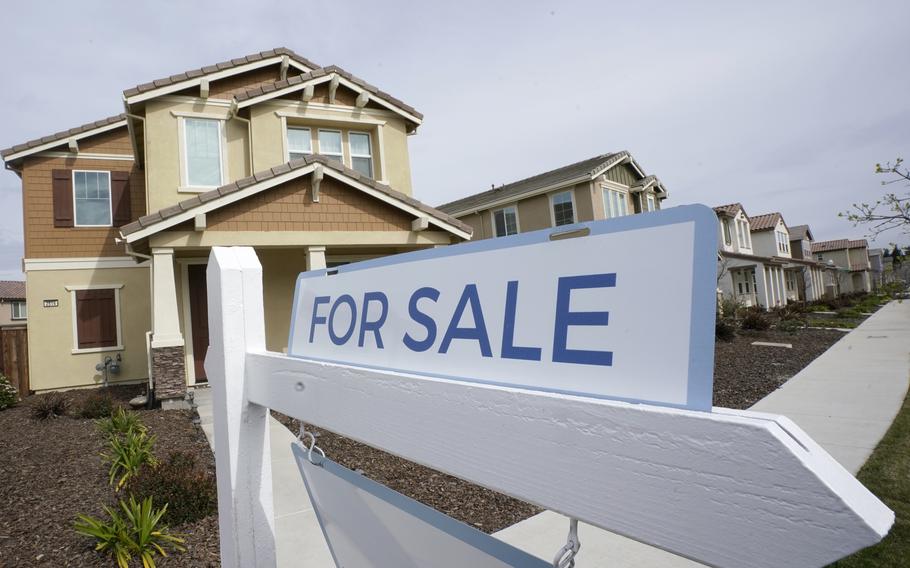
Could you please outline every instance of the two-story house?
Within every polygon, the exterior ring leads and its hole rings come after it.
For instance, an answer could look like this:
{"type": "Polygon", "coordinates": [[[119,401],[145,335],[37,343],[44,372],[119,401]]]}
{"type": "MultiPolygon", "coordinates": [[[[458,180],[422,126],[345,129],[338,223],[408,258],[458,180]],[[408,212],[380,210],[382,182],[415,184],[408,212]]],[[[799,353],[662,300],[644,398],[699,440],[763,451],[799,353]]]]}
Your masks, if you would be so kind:
{"type": "Polygon", "coordinates": [[[0,280],[0,327],[25,327],[27,320],[27,314],[26,291],[25,282],[0,280]]]}
{"type": "Polygon", "coordinates": [[[493,238],[580,222],[606,219],[658,210],[669,194],[661,181],[653,175],[647,175],[627,150],[591,158],[440,205],[438,208],[472,227],[474,239],[493,238]]]}
{"type": "Polygon", "coordinates": [[[831,265],[837,269],[837,278],[836,285],[838,294],[868,292],[872,291],[871,268],[868,252],[868,242],[864,239],[856,240],[840,239],[828,241],[816,242],[812,244],[811,252],[818,261],[831,265]]]}
{"type": "Polygon", "coordinates": [[[814,301],[834,295],[832,284],[836,276],[836,271],[816,260],[811,251],[814,238],[809,225],[798,225],[789,228],[790,248],[793,261],[797,266],[791,269],[801,271],[803,285],[798,288],[798,300],[803,301],[814,301]]]}
{"type": "Polygon", "coordinates": [[[718,265],[718,289],[723,296],[733,299],[745,306],[761,306],[766,308],[770,306],[768,291],[767,272],[765,268],[765,259],[759,257],[754,253],[751,235],[749,217],[740,202],[714,207],[714,210],[718,217],[718,240],[719,244],[718,265]]]}
{"type": "Polygon", "coordinates": [[[8,148],[1,152],[7,168],[21,176],[25,229],[25,250],[32,389],[42,390],[98,384],[101,378],[94,366],[109,356],[120,362],[119,381],[151,381],[159,398],[180,397],[187,387],[205,382],[204,357],[208,342],[205,269],[211,246],[254,246],[263,268],[267,349],[286,350],[294,283],[298,272],[361,259],[464,241],[471,237],[470,226],[413,198],[407,141],[424,119],[413,107],[337,67],[322,67],[288,49],[279,48],[162,78],[122,92],[124,113],[8,148]]]}

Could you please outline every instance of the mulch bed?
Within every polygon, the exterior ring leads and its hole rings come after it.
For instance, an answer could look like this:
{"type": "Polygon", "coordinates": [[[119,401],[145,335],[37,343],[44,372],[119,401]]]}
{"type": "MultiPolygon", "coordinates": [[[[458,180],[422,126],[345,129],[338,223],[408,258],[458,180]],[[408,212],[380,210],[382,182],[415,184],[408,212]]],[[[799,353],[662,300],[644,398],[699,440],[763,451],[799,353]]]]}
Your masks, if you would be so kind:
{"type": "MultiPolygon", "coordinates": [[[[108,484],[107,469],[98,455],[104,451],[105,439],[96,431],[92,420],[67,416],[41,421],[32,418],[30,405],[37,397],[29,397],[13,408],[0,412],[0,567],[37,566],[109,567],[116,563],[93,550],[95,542],[74,532],[73,523],[78,513],[103,516],[102,504],[115,504],[116,494],[108,484]]],[[[189,411],[140,410],[140,417],[151,433],[157,436],[155,454],[164,459],[170,452],[180,450],[194,453],[210,471],[214,472],[214,458],[200,429],[193,422],[189,411]]],[[[219,566],[219,549],[217,515],[213,515],[197,522],[171,528],[186,538],[187,552],[161,559],[157,564],[163,568],[219,566]]],[[[115,398],[125,401],[139,392],[137,387],[111,387],[115,398]]],[[[71,404],[71,409],[79,409],[79,402],[94,391],[79,390],[65,393],[71,404]]]]}

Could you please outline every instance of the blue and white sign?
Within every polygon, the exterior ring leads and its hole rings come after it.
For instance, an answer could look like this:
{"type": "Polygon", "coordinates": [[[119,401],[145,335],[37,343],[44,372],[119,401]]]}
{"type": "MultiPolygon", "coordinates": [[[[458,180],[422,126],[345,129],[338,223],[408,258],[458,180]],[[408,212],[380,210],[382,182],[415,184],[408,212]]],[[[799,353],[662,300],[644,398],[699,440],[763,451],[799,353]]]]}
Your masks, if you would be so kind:
{"type": "Polygon", "coordinates": [[[716,270],[716,218],[712,210],[699,204],[654,212],[403,254],[301,274],[297,281],[288,352],[291,356],[440,377],[710,411],[712,391],[716,270]]]}

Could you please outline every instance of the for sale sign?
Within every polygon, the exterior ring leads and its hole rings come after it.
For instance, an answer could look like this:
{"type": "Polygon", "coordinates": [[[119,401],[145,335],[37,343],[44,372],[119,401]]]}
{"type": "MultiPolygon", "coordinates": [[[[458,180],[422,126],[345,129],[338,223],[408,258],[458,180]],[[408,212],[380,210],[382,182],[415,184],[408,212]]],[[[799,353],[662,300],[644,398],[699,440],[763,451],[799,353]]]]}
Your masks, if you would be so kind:
{"type": "Polygon", "coordinates": [[[708,207],[693,205],[616,219],[581,224],[393,256],[301,274],[297,282],[288,353],[292,356],[445,378],[501,384],[509,386],[703,410],[711,410],[715,299],[716,217],[708,207]]]}

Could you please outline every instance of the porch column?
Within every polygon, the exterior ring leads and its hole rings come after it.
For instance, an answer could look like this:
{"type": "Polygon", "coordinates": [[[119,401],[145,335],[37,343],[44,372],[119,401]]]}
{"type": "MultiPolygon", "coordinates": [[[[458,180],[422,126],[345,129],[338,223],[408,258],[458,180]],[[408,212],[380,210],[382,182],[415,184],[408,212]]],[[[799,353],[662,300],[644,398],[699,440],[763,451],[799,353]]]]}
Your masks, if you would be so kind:
{"type": "Polygon", "coordinates": [[[756,279],[755,279],[757,303],[766,310],[770,307],[768,289],[768,283],[766,278],[764,265],[756,265],[754,268],[756,279]]]}
{"type": "Polygon", "coordinates": [[[153,282],[152,298],[153,316],[153,332],[151,340],[151,371],[156,397],[160,399],[181,398],[186,392],[185,345],[183,336],[180,329],[174,270],[173,248],[152,248],[152,272],[153,282]]]}
{"type": "Polygon", "coordinates": [[[327,267],[326,263],[325,254],[326,246],[308,246],[306,249],[306,258],[307,270],[323,269],[327,267]]]}

